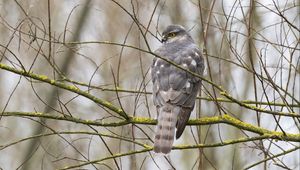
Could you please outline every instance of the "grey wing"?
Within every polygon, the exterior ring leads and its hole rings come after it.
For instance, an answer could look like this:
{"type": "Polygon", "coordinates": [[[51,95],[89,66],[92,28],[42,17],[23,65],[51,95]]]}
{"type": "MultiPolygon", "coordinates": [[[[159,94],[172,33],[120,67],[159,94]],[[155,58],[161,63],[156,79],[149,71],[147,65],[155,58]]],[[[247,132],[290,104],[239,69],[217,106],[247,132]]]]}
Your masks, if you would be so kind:
{"type": "MultiPolygon", "coordinates": [[[[196,78],[192,75],[160,59],[155,58],[153,61],[152,68],[153,94],[154,104],[159,108],[168,103],[176,106],[180,106],[181,110],[178,116],[176,127],[177,129],[176,134],[176,138],[180,137],[190,116],[190,114],[194,107],[196,95],[197,95],[200,84],[200,79],[196,78]]],[[[192,46],[192,48],[188,48],[170,56],[167,58],[173,61],[177,64],[187,68],[191,71],[201,75],[203,74],[204,67],[203,60],[201,53],[196,46],[192,46]]]]}
{"type": "MultiPolygon", "coordinates": [[[[201,79],[198,78],[190,74],[188,74],[188,81],[190,81],[191,85],[191,87],[187,89],[186,93],[188,94],[187,98],[188,98],[184,106],[178,116],[176,136],[177,139],[181,136],[192,111],[194,107],[196,97],[201,86],[201,79]]],[[[205,68],[204,64],[204,60],[201,52],[197,47],[195,44],[194,47],[184,56],[189,56],[184,58],[185,59],[185,63],[189,63],[188,65],[188,69],[193,72],[197,73],[198,75],[203,76],[204,68],[205,68]]]]}

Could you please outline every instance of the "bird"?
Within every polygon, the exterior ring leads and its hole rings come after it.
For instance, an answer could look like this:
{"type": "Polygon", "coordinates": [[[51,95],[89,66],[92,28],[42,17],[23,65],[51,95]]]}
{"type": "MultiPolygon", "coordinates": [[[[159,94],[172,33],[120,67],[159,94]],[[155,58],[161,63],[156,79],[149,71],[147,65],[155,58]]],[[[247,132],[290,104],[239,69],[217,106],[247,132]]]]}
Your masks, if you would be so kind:
{"type": "Polygon", "coordinates": [[[158,115],[154,141],[154,152],[166,154],[170,153],[173,145],[175,133],[175,127],[176,129],[176,139],[178,139],[182,134],[185,128],[190,115],[194,108],[196,97],[201,86],[201,78],[195,76],[182,69],[178,68],[174,64],[178,65],[188,70],[201,76],[202,78],[205,67],[203,56],[197,45],[187,30],[182,25],[170,25],[162,32],[162,45],[156,50],[154,52],[158,57],[154,57],[151,67],[151,77],[153,85],[153,102],[156,108],[158,115]],[[162,59],[161,58],[171,61],[173,64],[162,59]]]}

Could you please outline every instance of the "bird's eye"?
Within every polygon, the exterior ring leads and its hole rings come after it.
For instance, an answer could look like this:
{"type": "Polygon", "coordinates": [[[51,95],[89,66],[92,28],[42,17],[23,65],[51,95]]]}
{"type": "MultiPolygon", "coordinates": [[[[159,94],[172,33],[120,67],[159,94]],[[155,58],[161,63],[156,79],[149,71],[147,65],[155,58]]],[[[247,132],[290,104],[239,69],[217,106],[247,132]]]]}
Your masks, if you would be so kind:
{"type": "Polygon", "coordinates": [[[168,37],[175,37],[176,33],[172,32],[168,34],[168,37]]]}

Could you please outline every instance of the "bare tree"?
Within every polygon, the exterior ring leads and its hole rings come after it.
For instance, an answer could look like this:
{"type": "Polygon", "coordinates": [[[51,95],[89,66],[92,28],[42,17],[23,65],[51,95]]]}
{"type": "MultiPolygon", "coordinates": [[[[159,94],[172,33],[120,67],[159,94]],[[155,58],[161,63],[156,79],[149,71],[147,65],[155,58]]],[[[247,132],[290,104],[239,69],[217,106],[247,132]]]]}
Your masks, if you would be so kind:
{"type": "Polygon", "coordinates": [[[0,0],[0,169],[237,169],[299,169],[300,161],[300,44],[300,28],[299,1],[292,0],[282,1],[267,0],[263,1],[172,1],[148,1],[136,0],[118,1],[114,0],[82,1],[17,1],[0,0]],[[152,84],[150,80],[149,69],[154,57],[165,59],[152,52],[160,45],[161,31],[170,24],[179,24],[186,27],[202,49],[206,64],[205,76],[198,75],[167,60],[166,61],[202,80],[203,86],[197,100],[197,106],[194,110],[183,135],[175,144],[170,155],[158,155],[153,152],[153,137],[157,114],[152,101],[152,84]]]}

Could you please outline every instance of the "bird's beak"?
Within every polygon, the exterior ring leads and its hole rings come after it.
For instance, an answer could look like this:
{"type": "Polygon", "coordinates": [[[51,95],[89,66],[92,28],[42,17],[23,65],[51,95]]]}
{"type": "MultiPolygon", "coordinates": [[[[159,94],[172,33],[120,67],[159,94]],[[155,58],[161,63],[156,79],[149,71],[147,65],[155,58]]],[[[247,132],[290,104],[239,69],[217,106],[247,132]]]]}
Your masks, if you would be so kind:
{"type": "Polygon", "coordinates": [[[161,42],[162,40],[162,43],[166,42],[167,38],[166,36],[163,36],[161,42]]]}

